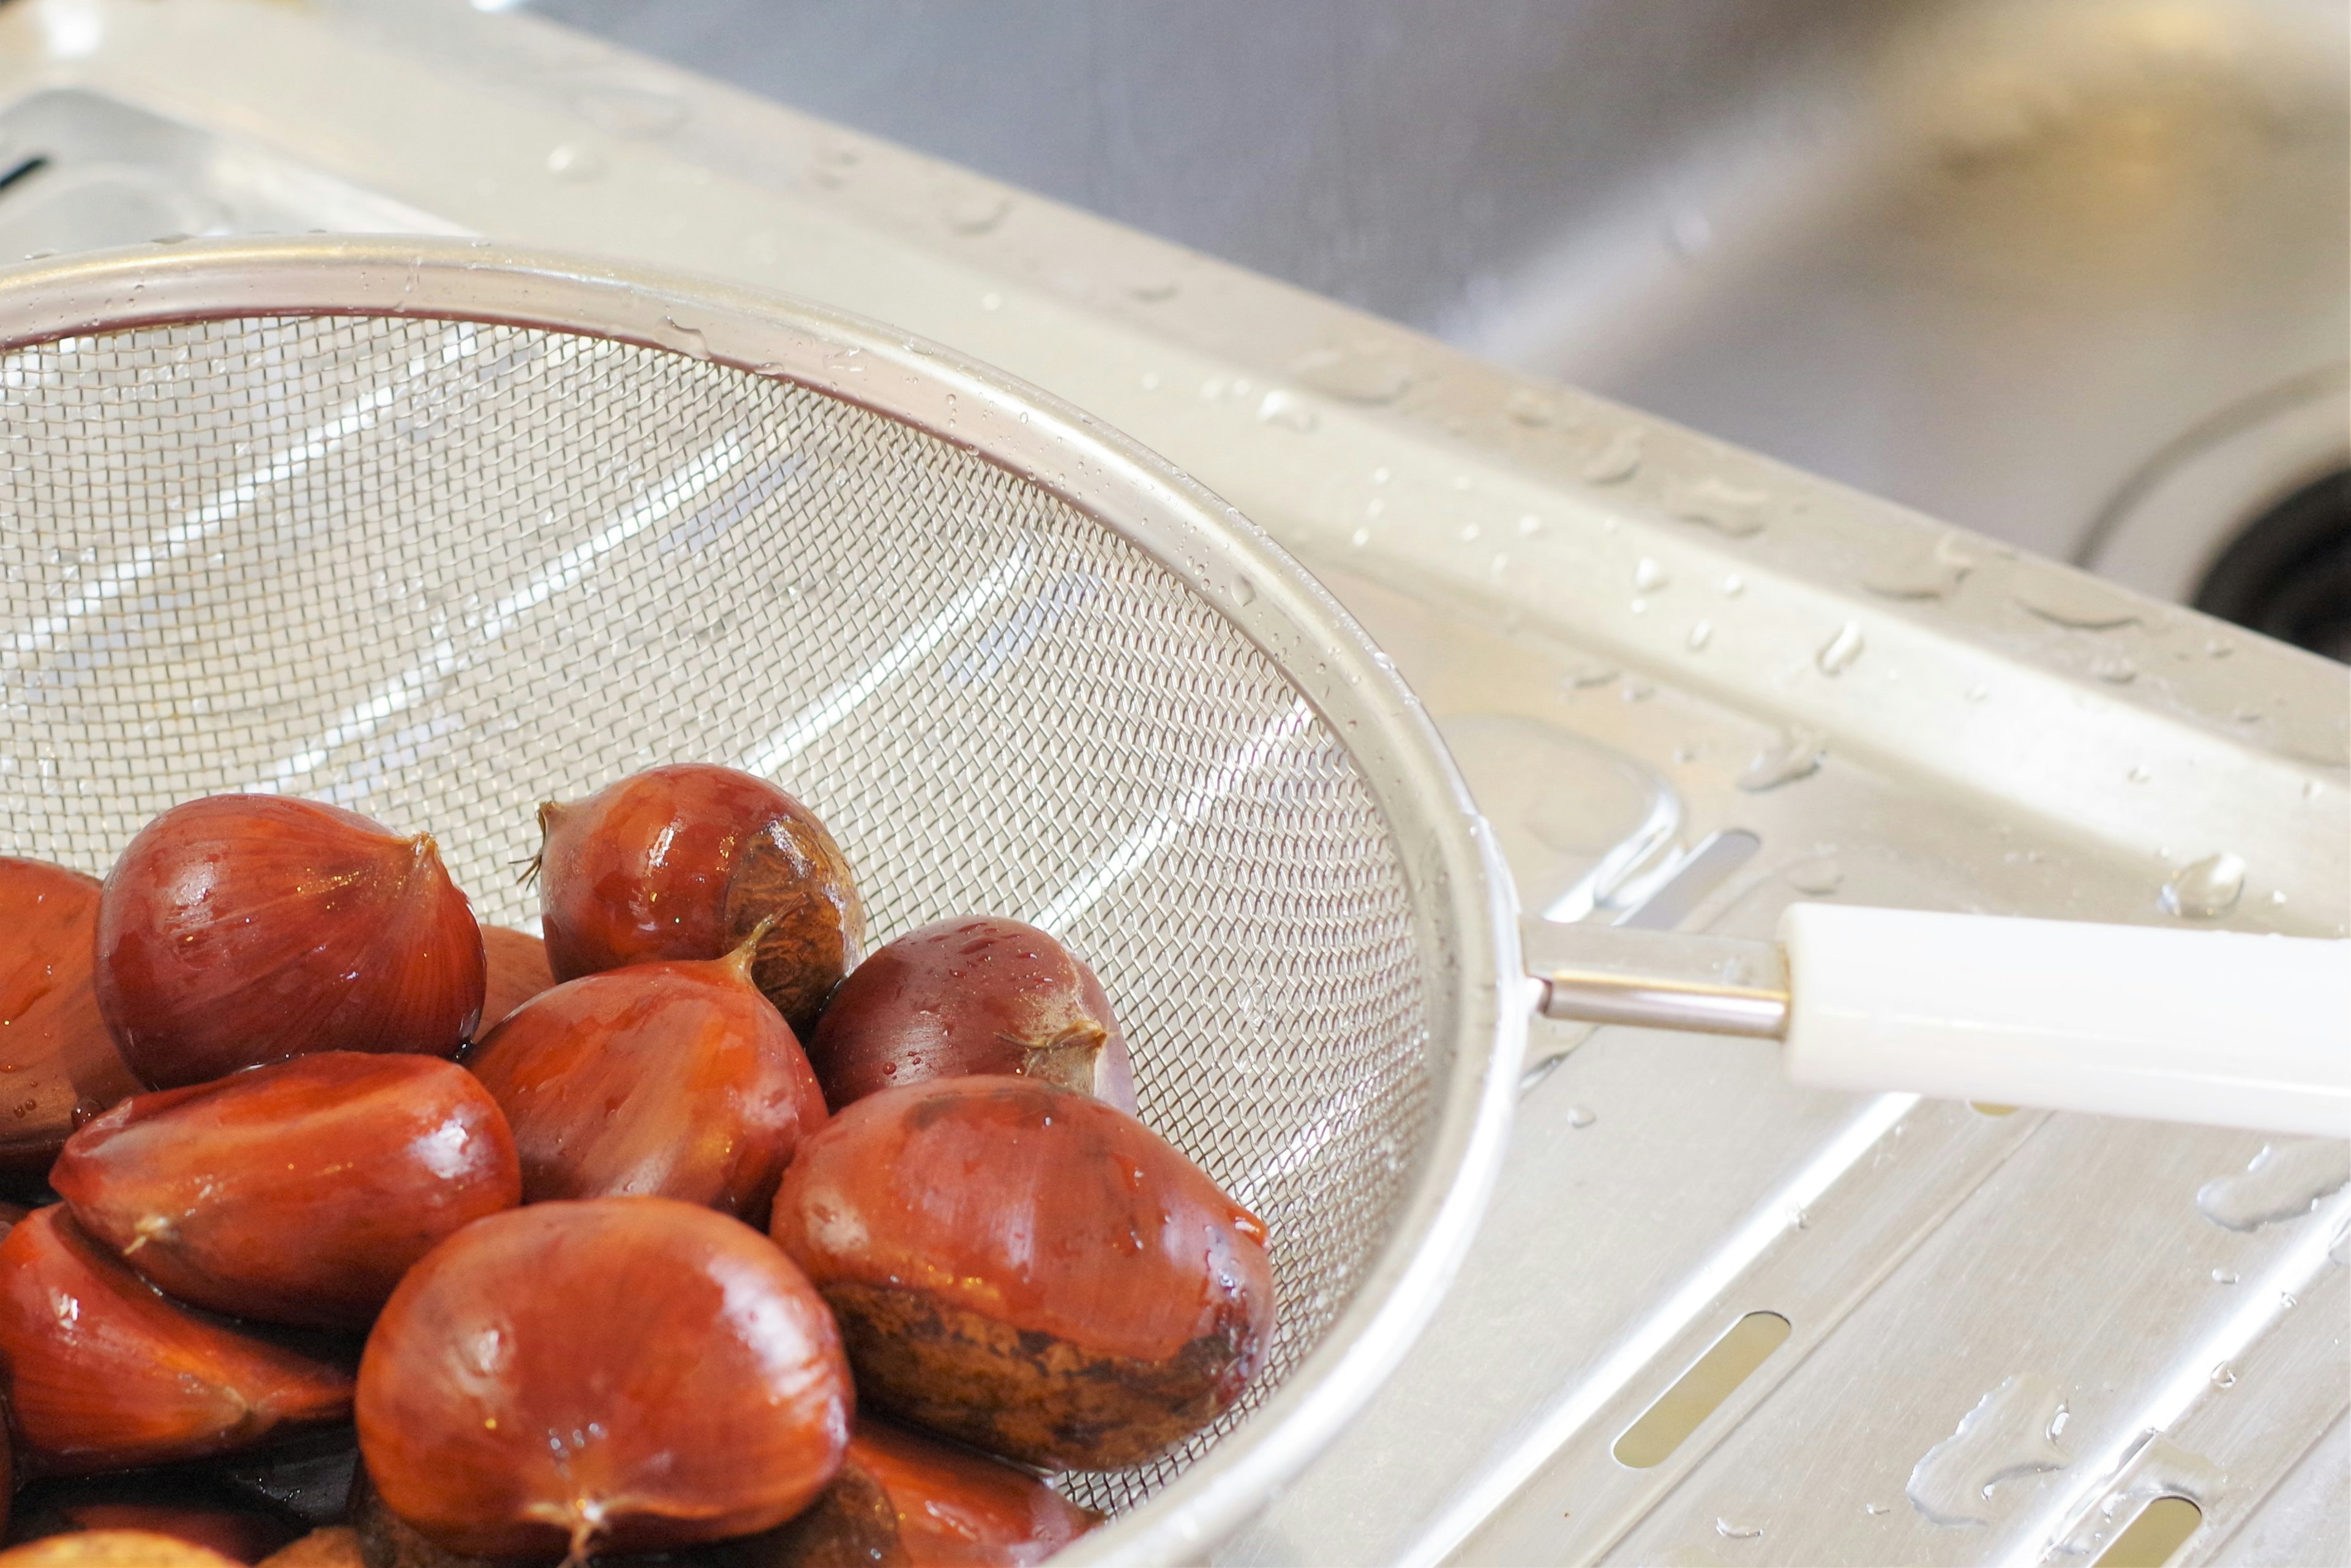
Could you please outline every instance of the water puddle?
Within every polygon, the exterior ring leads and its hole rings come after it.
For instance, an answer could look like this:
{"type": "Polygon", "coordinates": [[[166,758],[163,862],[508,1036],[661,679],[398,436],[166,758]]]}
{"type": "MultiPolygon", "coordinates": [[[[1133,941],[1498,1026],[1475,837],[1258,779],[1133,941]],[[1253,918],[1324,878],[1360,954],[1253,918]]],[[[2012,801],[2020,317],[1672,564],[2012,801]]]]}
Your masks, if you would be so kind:
{"type": "Polygon", "coordinates": [[[1929,1449],[1916,1464],[1905,1490],[1915,1510],[1933,1522],[1949,1527],[1989,1524],[1992,1512],[1989,1500],[1992,1489],[2002,1480],[2066,1468],[2073,1458],[2056,1440],[2068,1411],[2062,1388],[2047,1378],[2029,1374],[2011,1376],[1981,1399],[1960,1421],[1953,1435],[1929,1449]]]}
{"type": "Polygon", "coordinates": [[[2311,1212],[2324,1198],[2351,1182],[2351,1143],[2328,1138],[2307,1138],[2265,1145],[2242,1172],[2204,1183],[2196,1195],[2196,1207],[2210,1220],[2233,1231],[2250,1232],[2267,1225],[2298,1218],[2311,1212]]]}

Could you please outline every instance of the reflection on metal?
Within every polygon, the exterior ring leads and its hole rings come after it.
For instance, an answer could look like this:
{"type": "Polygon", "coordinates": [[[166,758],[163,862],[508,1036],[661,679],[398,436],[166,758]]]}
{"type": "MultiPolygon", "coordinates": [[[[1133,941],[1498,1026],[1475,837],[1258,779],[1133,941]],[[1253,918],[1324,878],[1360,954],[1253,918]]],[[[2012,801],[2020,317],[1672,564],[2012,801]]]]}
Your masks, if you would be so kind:
{"type": "Polygon", "coordinates": [[[1587,925],[1564,928],[1528,920],[1522,932],[1529,968],[1546,986],[1542,1012],[1552,1019],[1775,1039],[1786,1029],[1789,1004],[1787,965],[1777,945],[1769,942],[1587,925]]]}
{"type": "Polygon", "coordinates": [[[1611,1451],[1622,1465],[1643,1469],[1657,1466],[1708,1416],[1791,1334],[1791,1325],[1787,1318],[1771,1312],[1754,1312],[1741,1317],[1617,1439],[1611,1451]]]}

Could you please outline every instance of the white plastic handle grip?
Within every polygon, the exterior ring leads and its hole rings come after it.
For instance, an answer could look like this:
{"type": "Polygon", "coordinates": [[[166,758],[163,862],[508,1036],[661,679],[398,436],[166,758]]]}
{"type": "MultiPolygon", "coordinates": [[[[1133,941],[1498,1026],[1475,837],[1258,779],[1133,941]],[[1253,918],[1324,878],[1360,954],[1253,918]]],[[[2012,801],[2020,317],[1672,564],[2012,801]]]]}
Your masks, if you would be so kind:
{"type": "Polygon", "coordinates": [[[1907,1090],[1931,1096],[2351,1138],[2351,941],[1798,904],[1786,911],[1779,930],[1791,974],[1784,1068],[1796,1083],[1846,1090],[1907,1090]]]}

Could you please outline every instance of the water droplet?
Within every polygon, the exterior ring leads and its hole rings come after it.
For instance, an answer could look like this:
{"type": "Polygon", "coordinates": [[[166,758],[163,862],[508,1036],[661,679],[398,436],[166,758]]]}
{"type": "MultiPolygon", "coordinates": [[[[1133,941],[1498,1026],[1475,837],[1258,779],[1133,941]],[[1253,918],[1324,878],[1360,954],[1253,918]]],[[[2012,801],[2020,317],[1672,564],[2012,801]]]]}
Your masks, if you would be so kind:
{"type": "Polygon", "coordinates": [[[1705,526],[1731,538],[1749,538],[1764,528],[1763,507],[1767,497],[1763,493],[1734,486],[1710,476],[1683,488],[1674,505],[1675,515],[1684,520],[1705,526]]]}
{"type": "Polygon", "coordinates": [[[1162,383],[1162,378],[1157,371],[1145,371],[1140,379],[1140,384],[1144,391],[1156,391],[1162,383]]]}
{"type": "Polygon", "coordinates": [[[2281,1292],[2279,1298],[2280,1305],[2283,1310],[2292,1310],[2298,1306],[2298,1298],[2291,1292],[2281,1292]]]}
{"type": "Polygon", "coordinates": [[[1629,610],[1632,614],[1638,615],[1645,614],[1648,607],[1647,601],[1644,599],[1635,598],[1629,601],[1629,610]]]}
{"type": "Polygon", "coordinates": [[[662,329],[655,334],[656,340],[664,346],[701,361],[708,361],[710,357],[705,335],[699,329],[677,321],[664,314],[662,329]]]}
{"type": "Polygon", "coordinates": [[[1245,576],[1236,577],[1234,584],[1234,596],[1238,602],[1244,605],[1253,602],[1258,594],[1252,580],[1245,576]]]}
{"type": "Polygon", "coordinates": [[[2145,783],[2152,777],[2149,770],[2144,764],[2135,764],[2126,770],[2126,777],[2128,781],[2136,783],[2145,783]]]}
{"type": "Polygon", "coordinates": [[[1259,422],[1303,433],[1314,430],[1319,423],[1319,417],[1313,408],[1295,394],[1286,390],[1276,389],[1267,392],[1259,403],[1256,416],[1259,422]]]}
{"type": "Polygon", "coordinates": [[[978,301],[980,307],[983,310],[992,312],[1000,308],[1003,303],[1003,298],[1000,293],[991,290],[983,293],[978,301]]]}
{"type": "Polygon", "coordinates": [[[1897,548],[1864,573],[1861,581],[1865,589],[1884,597],[1903,600],[1945,600],[1951,596],[1977,562],[1957,535],[1945,533],[1925,547],[1912,540],[1906,548],[1897,548]]]}
{"type": "Polygon", "coordinates": [[[1477,523],[1472,522],[1463,526],[1459,532],[1460,540],[1466,543],[1474,542],[1480,537],[1481,529],[1477,523]]]}
{"type": "Polygon", "coordinates": [[[1886,1515],[1891,1511],[1890,1506],[1872,1502],[1863,1504],[1863,1511],[1865,1514],[1875,1517],[1886,1515]]]}
{"type": "Polygon", "coordinates": [[[1013,209],[1013,198],[1008,192],[959,183],[938,192],[939,214],[950,230],[958,235],[973,237],[984,235],[998,228],[1013,209]]]}
{"type": "Polygon", "coordinates": [[[597,84],[580,89],[571,95],[572,106],[582,117],[601,130],[618,136],[643,139],[663,136],[684,124],[691,112],[684,100],[664,89],[647,86],[597,84]]]}
{"type": "Polygon", "coordinates": [[[2210,918],[2225,914],[2236,905],[2241,894],[2247,868],[2243,861],[2234,853],[2221,852],[2204,857],[2181,869],[2167,881],[2158,897],[2164,911],[2186,918],[2210,918]]]}
{"type": "Polygon", "coordinates": [[[2107,653],[2094,661],[2089,671],[2096,679],[2109,684],[2125,685],[2136,680],[2140,672],[2135,663],[2127,657],[2117,653],[2107,653]]]}
{"type": "Polygon", "coordinates": [[[1820,855],[1795,862],[1782,873],[1785,880],[1799,892],[1814,895],[1823,895],[1834,893],[1843,885],[1845,874],[1839,861],[1833,855],[1820,855]]]}
{"type": "Polygon", "coordinates": [[[2051,566],[2022,575],[2011,596],[2022,609],[2052,623],[2075,630],[2105,631],[2137,622],[2141,617],[2141,606],[2120,590],[2084,575],[2051,566]]]}
{"type": "Polygon", "coordinates": [[[1367,545],[1371,537],[1368,529],[1358,528],[1350,535],[1350,542],[1353,547],[1360,549],[1367,545]]]}
{"type": "Polygon", "coordinates": [[[1718,1517],[1715,1525],[1716,1531],[1726,1539],[1738,1540],[1750,1540],[1761,1537],[1765,1531],[1761,1524],[1740,1521],[1735,1522],[1728,1517],[1718,1517]]]}
{"type": "Polygon", "coordinates": [[[2210,1270],[2210,1279],[2215,1284],[2231,1285],[2238,1283],[2241,1277],[2236,1271],[2216,1267],[2210,1270]]]}
{"type": "Polygon", "coordinates": [[[581,183],[596,180],[603,176],[610,169],[607,161],[594,148],[574,143],[563,143],[553,148],[547,156],[546,166],[549,173],[560,179],[581,183]]]}
{"type": "Polygon", "coordinates": [[[1726,598],[1738,598],[1742,594],[1746,586],[1742,577],[1737,573],[1730,573],[1723,579],[1719,590],[1726,598]]]}
{"type": "Polygon", "coordinates": [[[1525,537],[1534,536],[1541,530],[1542,525],[1541,518],[1532,514],[1520,516],[1517,525],[1519,533],[1525,537]]]}
{"type": "Polygon", "coordinates": [[[1802,1207],[1789,1210],[1786,1218],[1789,1228],[1798,1231],[1809,1230],[1810,1219],[1809,1211],[1802,1207]]]}
{"type": "Polygon", "coordinates": [[[1596,1115],[1591,1109],[1580,1103],[1569,1107],[1565,1114],[1569,1126],[1576,1128],[1589,1127],[1596,1121],[1596,1115]]]}
{"type": "Polygon", "coordinates": [[[2320,1202],[2351,1180],[2351,1145],[2336,1139],[2305,1138],[2265,1144],[2242,1172],[2208,1181],[2196,1192],[2196,1207],[2208,1218],[2228,1229],[2249,1232],[2272,1224],[2297,1219],[2312,1211],[2320,1202]]]}
{"type": "Polygon", "coordinates": [[[1640,429],[1628,427],[1617,431],[1585,461],[1579,471],[1584,482],[1595,485],[1614,485],[1628,481],[1638,472],[1644,457],[1644,437],[1640,429]]]}
{"type": "Polygon", "coordinates": [[[1853,664],[1864,650],[1864,636],[1856,622],[1847,622],[1816,652],[1815,661],[1817,667],[1825,674],[1835,676],[1853,664]]]}
{"type": "Polygon", "coordinates": [[[2238,1375],[2229,1364],[2223,1362],[2213,1368],[2210,1380],[2214,1388],[2223,1390],[2233,1387],[2238,1381],[2238,1375]]]}
{"type": "Polygon", "coordinates": [[[1799,726],[1783,730],[1776,740],[1757,753],[1737,779],[1738,788],[1748,792],[1764,792],[1809,777],[1819,769],[1827,754],[1826,739],[1817,732],[1799,726]]]}
{"type": "Polygon", "coordinates": [[[1965,700],[1970,703],[1980,704],[1987,700],[1990,695],[1989,688],[1978,683],[1967,688],[1963,694],[1965,700]]]}
{"type": "Polygon", "coordinates": [[[2205,653],[2213,659],[2222,659],[2230,656],[2235,650],[2235,643],[2231,639],[2221,636],[2214,636],[2208,640],[2204,648],[2205,653]]]}
{"type": "Polygon", "coordinates": [[[1656,688],[1650,683],[1635,679],[1626,679],[1621,689],[1622,699],[1629,704],[1649,700],[1655,694],[1656,688]]]}
{"type": "Polygon", "coordinates": [[[1129,285],[1127,291],[1130,297],[1141,303],[1153,304],[1164,302],[1175,297],[1179,291],[1179,284],[1173,278],[1155,277],[1129,285]]]}
{"type": "Polygon", "coordinates": [[[1561,684],[1571,690],[1604,685],[1616,679],[1621,673],[1621,667],[1613,663],[1595,658],[1590,658],[1569,663],[1561,672],[1561,684]]]}
{"type": "Polygon", "coordinates": [[[1291,361],[1290,371],[1311,388],[1346,402],[1370,406],[1384,405],[1400,399],[1414,382],[1413,368],[1401,355],[1391,350],[1368,345],[1332,345],[1310,350],[1291,361]]]}
{"type": "Polygon", "coordinates": [[[1645,593],[1653,592],[1666,586],[1670,580],[1668,573],[1654,558],[1642,557],[1636,565],[1634,574],[1634,583],[1637,591],[1645,593]]]}
{"type": "Polygon", "coordinates": [[[1530,428],[1551,428],[1563,422],[1565,413],[1556,402],[1533,389],[1521,388],[1513,392],[1505,402],[1504,412],[1513,422],[1530,428]]]}
{"type": "Polygon", "coordinates": [[[1712,629],[1708,622],[1701,621],[1692,625],[1687,640],[1688,647],[1694,651],[1700,650],[1707,646],[1711,638],[1712,629]]]}
{"type": "Polygon", "coordinates": [[[1935,1445],[1916,1463],[1905,1492],[1919,1514],[1940,1525],[1972,1525],[1991,1522],[1990,1493],[2001,1480],[2068,1467],[2073,1457],[2055,1441],[2067,1409],[2062,1389],[2047,1378],[2030,1374],[2009,1376],[1961,1418],[1952,1436],[1935,1445]]]}

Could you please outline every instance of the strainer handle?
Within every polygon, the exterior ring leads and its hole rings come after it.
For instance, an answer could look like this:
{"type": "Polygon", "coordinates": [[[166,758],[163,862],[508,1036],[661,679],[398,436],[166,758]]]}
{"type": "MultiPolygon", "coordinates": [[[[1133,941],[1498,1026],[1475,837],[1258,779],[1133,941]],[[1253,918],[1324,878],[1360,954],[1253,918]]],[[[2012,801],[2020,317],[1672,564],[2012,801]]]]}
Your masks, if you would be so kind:
{"type": "Polygon", "coordinates": [[[1800,1085],[1851,1091],[1904,1091],[1940,1097],[2335,1137],[2351,1136],[2351,941],[1802,904],[1786,911],[1775,943],[1530,922],[1525,945],[1550,1017],[1783,1040],[1783,1069],[1800,1085]]]}

